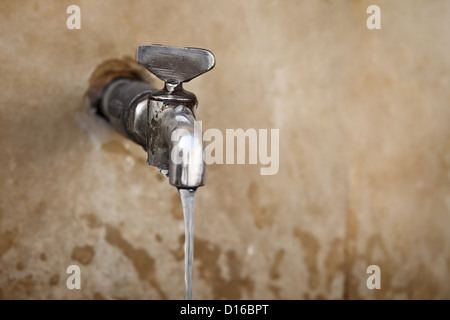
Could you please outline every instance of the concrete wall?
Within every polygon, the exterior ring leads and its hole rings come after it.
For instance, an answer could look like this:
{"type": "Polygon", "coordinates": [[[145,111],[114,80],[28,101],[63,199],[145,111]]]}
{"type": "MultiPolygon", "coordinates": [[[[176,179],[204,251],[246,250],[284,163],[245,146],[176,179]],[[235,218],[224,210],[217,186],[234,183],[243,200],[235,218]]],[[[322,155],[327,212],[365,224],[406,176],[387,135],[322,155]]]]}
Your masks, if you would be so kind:
{"type": "Polygon", "coordinates": [[[271,176],[260,176],[260,165],[211,165],[207,167],[206,185],[197,192],[195,218],[194,299],[450,299],[450,32],[450,1],[299,1],[250,0],[246,1],[14,1],[0,1],[0,299],[184,299],[183,217],[177,191],[153,168],[146,165],[146,152],[89,114],[82,98],[90,75],[97,65],[109,58],[133,57],[137,46],[154,43],[205,48],[216,54],[216,68],[184,86],[199,98],[198,119],[203,121],[203,128],[279,129],[279,172],[271,176]],[[73,263],[81,267],[82,290],[68,290],[66,268],[73,263]],[[381,7],[381,30],[368,30],[366,8],[373,3],[381,7]],[[68,30],[66,8],[73,3],[81,8],[81,30],[68,30]],[[372,264],[381,267],[381,289],[368,290],[366,268],[372,264]]]}

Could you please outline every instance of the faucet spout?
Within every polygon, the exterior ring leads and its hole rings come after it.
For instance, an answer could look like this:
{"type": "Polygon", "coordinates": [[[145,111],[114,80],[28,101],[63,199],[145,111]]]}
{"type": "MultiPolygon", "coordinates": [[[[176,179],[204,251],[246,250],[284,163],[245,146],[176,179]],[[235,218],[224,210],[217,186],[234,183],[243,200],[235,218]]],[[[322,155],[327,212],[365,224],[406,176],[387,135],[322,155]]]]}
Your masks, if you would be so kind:
{"type": "Polygon", "coordinates": [[[203,148],[202,129],[200,123],[195,118],[190,109],[180,105],[167,114],[163,121],[163,127],[166,130],[165,135],[169,145],[170,155],[168,176],[170,184],[179,188],[187,188],[194,189],[203,185],[203,181],[205,172],[205,165],[203,159],[203,148]]]}
{"type": "Polygon", "coordinates": [[[203,160],[203,149],[202,130],[200,124],[195,117],[195,112],[197,108],[197,99],[195,95],[188,91],[184,90],[181,83],[171,85],[166,83],[165,87],[160,91],[152,93],[148,96],[148,128],[147,141],[148,163],[158,167],[162,173],[169,177],[169,182],[173,185],[180,189],[191,188],[196,188],[203,185],[205,166],[203,160]]]}

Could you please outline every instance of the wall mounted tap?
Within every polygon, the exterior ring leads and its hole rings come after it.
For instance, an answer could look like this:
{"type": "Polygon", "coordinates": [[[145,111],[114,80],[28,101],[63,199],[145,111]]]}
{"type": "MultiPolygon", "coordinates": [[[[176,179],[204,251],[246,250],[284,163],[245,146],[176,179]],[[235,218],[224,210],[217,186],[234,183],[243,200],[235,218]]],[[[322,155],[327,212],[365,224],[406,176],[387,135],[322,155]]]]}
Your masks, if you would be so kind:
{"type": "Polygon", "coordinates": [[[194,94],[183,89],[183,84],[212,69],[215,64],[214,54],[205,49],[174,47],[156,45],[140,46],[136,53],[136,62],[127,60],[111,60],[98,67],[91,77],[89,89],[86,93],[87,103],[97,114],[103,117],[118,131],[125,136],[143,147],[147,153],[147,163],[158,168],[162,173],[168,177],[170,183],[180,189],[194,189],[204,184],[205,165],[203,159],[203,148],[202,129],[196,119],[197,99],[194,94]],[[164,87],[158,91],[152,84],[145,69],[149,71],[164,82],[164,87]]]}

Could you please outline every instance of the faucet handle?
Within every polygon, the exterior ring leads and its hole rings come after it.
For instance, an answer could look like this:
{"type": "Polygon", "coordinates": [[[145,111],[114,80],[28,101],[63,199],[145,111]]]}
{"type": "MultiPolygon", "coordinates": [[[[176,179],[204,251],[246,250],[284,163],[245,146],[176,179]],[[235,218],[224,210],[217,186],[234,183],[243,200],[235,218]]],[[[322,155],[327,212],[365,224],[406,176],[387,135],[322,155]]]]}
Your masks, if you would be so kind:
{"type": "Polygon", "coordinates": [[[139,46],[136,53],[136,60],[158,78],[170,84],[178,84],[183,82],[187,82],[196,77],[212,69],[215,64],[215,59],[213,54],[209,51],[204,49],[184,47],[179,47],[156,45],[139,46]]]}

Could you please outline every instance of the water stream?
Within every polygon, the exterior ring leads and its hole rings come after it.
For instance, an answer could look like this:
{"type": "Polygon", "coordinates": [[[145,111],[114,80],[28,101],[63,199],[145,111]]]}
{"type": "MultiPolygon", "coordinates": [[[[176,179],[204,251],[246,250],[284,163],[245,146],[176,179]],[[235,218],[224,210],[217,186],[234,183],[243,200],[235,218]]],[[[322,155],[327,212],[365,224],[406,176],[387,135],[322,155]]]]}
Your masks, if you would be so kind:
{"type": "Polygon", "coordinates": [[[193,237],[194,227],[194,203],[195,189],[178,189],[180,196],[183,209],[184,218],[185,226],[185,283],[186,287],[185,300],[193,300],[192,291],[192,274],[194,241],[193,237]]]}

